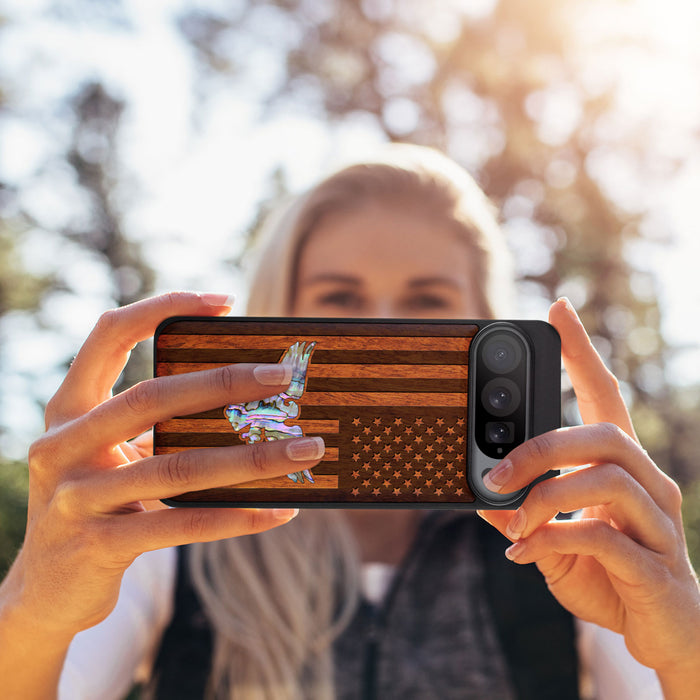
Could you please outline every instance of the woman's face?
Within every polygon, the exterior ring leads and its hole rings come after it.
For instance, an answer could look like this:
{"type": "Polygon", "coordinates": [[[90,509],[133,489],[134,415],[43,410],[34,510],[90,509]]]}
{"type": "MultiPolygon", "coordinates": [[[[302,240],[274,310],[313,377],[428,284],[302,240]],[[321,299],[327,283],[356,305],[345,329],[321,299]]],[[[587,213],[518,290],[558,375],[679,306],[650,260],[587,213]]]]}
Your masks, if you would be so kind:
{"type": "Polygon", "coordinates": [[[292,313],[298,316],[413,318],[476,318],[484,316],[485,312],[480,306],[474,285],[473,264],[468,246],[446,223],[434,223],[426,214],[417,214],[410,206],[403,208],[396,205],[372,204],[354,212],[341,212],[325,216],[311,234],[300,255],[296,296],[292,313]]]}

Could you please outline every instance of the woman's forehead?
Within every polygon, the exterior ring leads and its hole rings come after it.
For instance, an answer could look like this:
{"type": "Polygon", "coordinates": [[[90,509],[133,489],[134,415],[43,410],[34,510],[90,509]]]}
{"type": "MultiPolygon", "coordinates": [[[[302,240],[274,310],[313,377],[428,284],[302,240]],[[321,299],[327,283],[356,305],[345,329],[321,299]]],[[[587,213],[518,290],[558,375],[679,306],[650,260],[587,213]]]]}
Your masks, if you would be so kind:
{"type": "Polygon", "coordinates": [[[414,278],[427,279],[449,276],[450,269],[458,270],[462,276],[466,273],[464,263],[470,252],[466,239],[458,234],[455,225],[432,216],[413,207],[404,209],[398,207],[373,204],[354,211],[337,212],[324,216],[307,238],[299,256],[299,272],[301,278],[330,274],[341,276],[350,272],[359,273],[368,268],[378,266],[388,272],[392,268],[399,268],[414,278]]]}

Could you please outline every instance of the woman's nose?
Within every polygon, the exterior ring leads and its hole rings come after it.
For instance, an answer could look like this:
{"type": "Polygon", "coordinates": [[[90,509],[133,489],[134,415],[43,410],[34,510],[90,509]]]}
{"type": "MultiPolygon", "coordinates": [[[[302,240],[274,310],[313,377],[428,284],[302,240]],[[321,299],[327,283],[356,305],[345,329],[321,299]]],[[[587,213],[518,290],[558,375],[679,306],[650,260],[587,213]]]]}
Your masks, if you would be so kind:
{"type": "Polygon", "coordinates": [[[394,318],[399,316],[396,306],[391,299],[377,299],[369,307],[371,318],[394,318]]]}

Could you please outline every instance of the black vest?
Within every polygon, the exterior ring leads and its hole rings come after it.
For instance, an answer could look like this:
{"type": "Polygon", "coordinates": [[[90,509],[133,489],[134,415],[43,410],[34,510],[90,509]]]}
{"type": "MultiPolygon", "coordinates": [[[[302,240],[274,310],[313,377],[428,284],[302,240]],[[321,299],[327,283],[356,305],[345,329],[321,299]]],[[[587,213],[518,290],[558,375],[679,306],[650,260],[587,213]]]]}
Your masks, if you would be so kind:
{"type": "MultiPolygon", "coordinates": [[[[429,514],[382,608],[361,604],[353,620],[334,645],[338,699],[381,700],[398,696],[405,700],[514,697],[520,700],[579,700],[573,619],[551,595],[535,565],[515,565],[502,554],[510,542],[474,514],[444,511],[429,514]],[[475,665],[486,667],[483,672],[498,675],[492,691],[474,689],[480,669],[470,667],[470,650],[482,652],[475,665]],[[480,648],[488,645],[489,639],[463,637],[467,626],[494,631],[495,654],[480,648]],[[462,600],[452,603],[455,589],[462,600]]],[[[179,549],[173,620],[164,633],[150,688],[153,697],[171,700],[202,698],[210,670],[213,644],[211,628],[189,577],[186,546],[179,549]]]]}

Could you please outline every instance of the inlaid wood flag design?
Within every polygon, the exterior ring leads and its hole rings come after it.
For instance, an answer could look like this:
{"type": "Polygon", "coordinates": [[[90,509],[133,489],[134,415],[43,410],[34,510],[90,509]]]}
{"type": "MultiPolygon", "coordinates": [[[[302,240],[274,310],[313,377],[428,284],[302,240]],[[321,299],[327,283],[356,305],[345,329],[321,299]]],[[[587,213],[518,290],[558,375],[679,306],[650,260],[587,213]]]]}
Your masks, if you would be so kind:
{"type": "MultiPolygon", "coordinates": [[[[322,435],[326,445],[325,457],[312,471],[313,480],[294,481],[285,476],[188,494],[173,500],[239,503],[425,503],[462,503],[475,501],[466,481],[468,348],[478,327],[467,323],[369,322],[335,322],[223,318],[174,320],[163,327],[156,338],[156,376],[208,369],[238,362],[279,362],[295,343],[315,345],[306,370],[306,384],[302,395],[293,401],[299,406],[294,417],[284,421],[293,434],[322,435]]],[[[244,444],[240,433],[233,429],[223,408],[176,418],[155,425],[155,452],[160,455],[185,449],[244,444]]]]}

